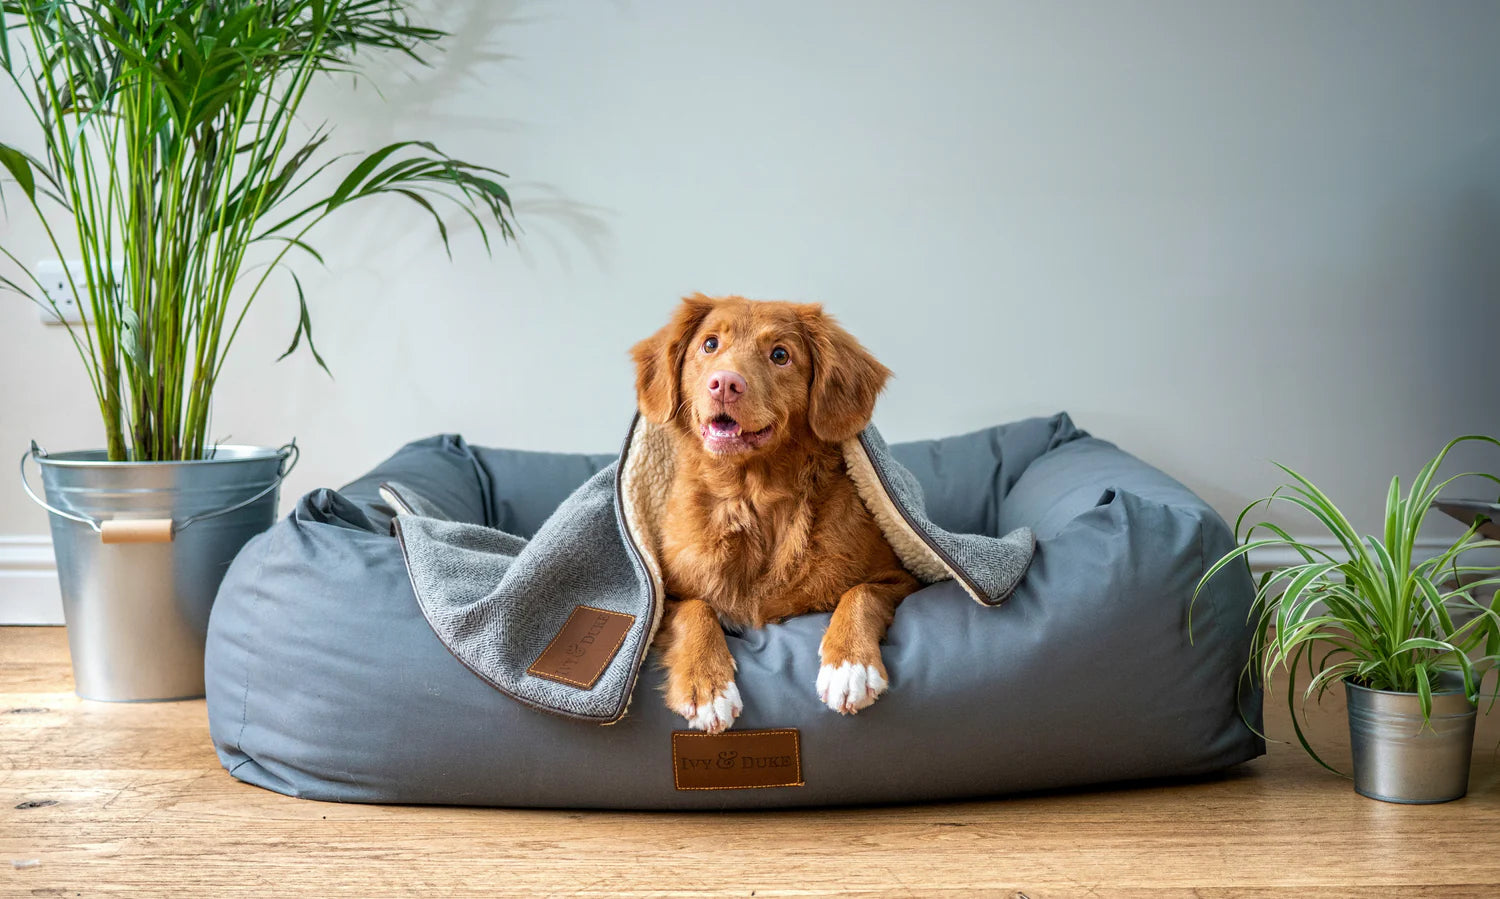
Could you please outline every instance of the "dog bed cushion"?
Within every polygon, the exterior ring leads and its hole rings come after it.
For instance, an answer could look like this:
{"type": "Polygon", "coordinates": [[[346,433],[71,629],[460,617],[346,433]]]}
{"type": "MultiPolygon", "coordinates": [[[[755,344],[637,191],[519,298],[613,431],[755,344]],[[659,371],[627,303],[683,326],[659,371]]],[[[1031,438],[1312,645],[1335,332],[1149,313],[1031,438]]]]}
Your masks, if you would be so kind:
{"type": "Polygon", "coordinates": [[[397,482],[421,497],[423,513],[530,537],[565,499],[616,457],[473,448],[453,434],[414,442],[344,489],[312,491],[279,523],[247,544],[226,575],[212,613],[205,661],[210,732],[221,761],[235,778],[289,795],[332,801],[638,809],[776,807],[943,799],[1215,771],[1260,755],[1265,746],[1243,719],[1258,724],[1260,695],[1240,679],[1249,646],[1250,574],[1238,565],[1206,586],[1187,622],[1192,591],[1207,565],[1234,545],[1228,525],[1187,488],[1108,443],[1091,437],[1061,414],[945,439],[892,445],[890,452],[919,481],[932,522],[953,533],[997,536],[1030,527],[1038,541],[1029,570],[1003,606],[980,606],[953,580],[926,586],[900,605],[883,649],[891,689],[855,717],[833,714],[817,698],[818,645],[829,615],[810,615],[728,637],[746,707],[731,732],[794,730],[798,785],[777,788],[686,789],[678,777],[673,734],[685,724],[660,700],[660,668],[644,667],[626,716],[607,728],[547,714],[509,698],[464,666],[438,639],[417,605],[379,484],[397,482]]]}

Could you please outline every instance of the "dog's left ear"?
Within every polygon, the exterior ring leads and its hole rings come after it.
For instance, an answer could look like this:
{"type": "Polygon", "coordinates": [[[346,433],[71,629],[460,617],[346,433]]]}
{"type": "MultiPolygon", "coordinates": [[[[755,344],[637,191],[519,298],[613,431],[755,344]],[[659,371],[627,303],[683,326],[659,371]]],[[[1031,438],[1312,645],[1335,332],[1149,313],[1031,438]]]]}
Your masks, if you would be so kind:
{"type": "Polygon", "coordinates": [[[838,443],[853,438],[870,423],[878,395],[892,373],[817,304],[809,304],[799,308],[798,313],[812,356],[812,377],[810,390],[808,420],[815,435],[824,441],[838,443]]]}
{"type": "Polygon", "coordinates": [[[649,421],[664,424],[674,417],[681,402],[680,376],[687,345],[714,306],[714,301],[700,293],[684,297],[669,323],[650,337],[638,343],[630,350],[636,366],[636,383],[639,410],[649,421]]]}

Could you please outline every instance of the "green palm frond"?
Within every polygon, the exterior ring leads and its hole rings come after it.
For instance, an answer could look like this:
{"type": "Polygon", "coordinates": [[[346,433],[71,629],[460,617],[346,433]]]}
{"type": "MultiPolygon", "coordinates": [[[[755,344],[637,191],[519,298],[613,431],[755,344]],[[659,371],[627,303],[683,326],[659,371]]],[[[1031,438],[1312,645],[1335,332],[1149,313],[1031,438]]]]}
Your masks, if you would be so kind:
{"type": "MultiPolygon", "coordinates": [[[[329,155],[325,128],[306,135],[295,119],[308,88],[319,75],[354,74],[377,52],[396,52],[421,63],[445,33],[413,22],[403,0],[0,0],[0,65],[41,131],[44,150],[38,157],[0,142],[0,173],[38,217],[59,259],[65,227],[75,232],[86,276],[70,286],[92,326],[70,328],[102,411],[111,459],[199,458],[206,448],[210,405],[219,374],[246,314],[274,271],[287,267],[292,249],[323,261],[313,241],[318,224],[345,207],[385,195],[410,201],[433,222],[447,252],[452,253],[445,213],[460,213],[472,221],[488,253],[493,230],[505,242],[515,238],[510,199],[497,168],[451,157],[427,141],[401,141],[365,154],[329,155]],[[276,248],[270,264],[245,280],[247,251],[259,243],[276,248]]],[[[289,270],[298,294],[298,319],[289,353],[305,342],[320,366],[327,367],[314,346],[307,300],[295,271],[289,270]]],[[[0,279],[0,288],[48,304],[28,269],[28,279],[0,279]]]]}

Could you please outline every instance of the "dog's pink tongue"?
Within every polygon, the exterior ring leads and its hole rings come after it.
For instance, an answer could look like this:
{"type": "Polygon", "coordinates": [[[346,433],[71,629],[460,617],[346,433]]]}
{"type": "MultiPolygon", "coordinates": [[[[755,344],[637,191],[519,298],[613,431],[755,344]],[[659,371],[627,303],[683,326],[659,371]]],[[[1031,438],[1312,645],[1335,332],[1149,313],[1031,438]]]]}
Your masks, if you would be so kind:
{"type": "Polygon", "coordinates": [[[709,422],[709,430],[712,436],[722,438],[728,438],[736,436],[741,430],[740,425],[732,420],[714,419],[709,422]]]}

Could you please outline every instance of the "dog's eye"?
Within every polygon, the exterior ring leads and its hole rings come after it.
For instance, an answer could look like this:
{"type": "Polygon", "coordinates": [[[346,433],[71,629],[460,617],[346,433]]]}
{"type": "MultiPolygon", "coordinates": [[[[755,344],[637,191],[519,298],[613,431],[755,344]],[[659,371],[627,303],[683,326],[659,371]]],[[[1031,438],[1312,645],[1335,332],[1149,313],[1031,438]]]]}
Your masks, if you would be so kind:
{"type": "Polygon", "coordinates": [[[788,352],[784,347],[778,346],[771,351],[770,356],[771,361],[777,365],[782,366],[786,365],[791,360],[788,352]]]}
{"type": "Polygon", "coordinates": [[[706,338],[703,344],[703,350],[708,353],[714,352],[719,347],[719,341],[717,337],[709,336],[711,337],[706,338]]]}

